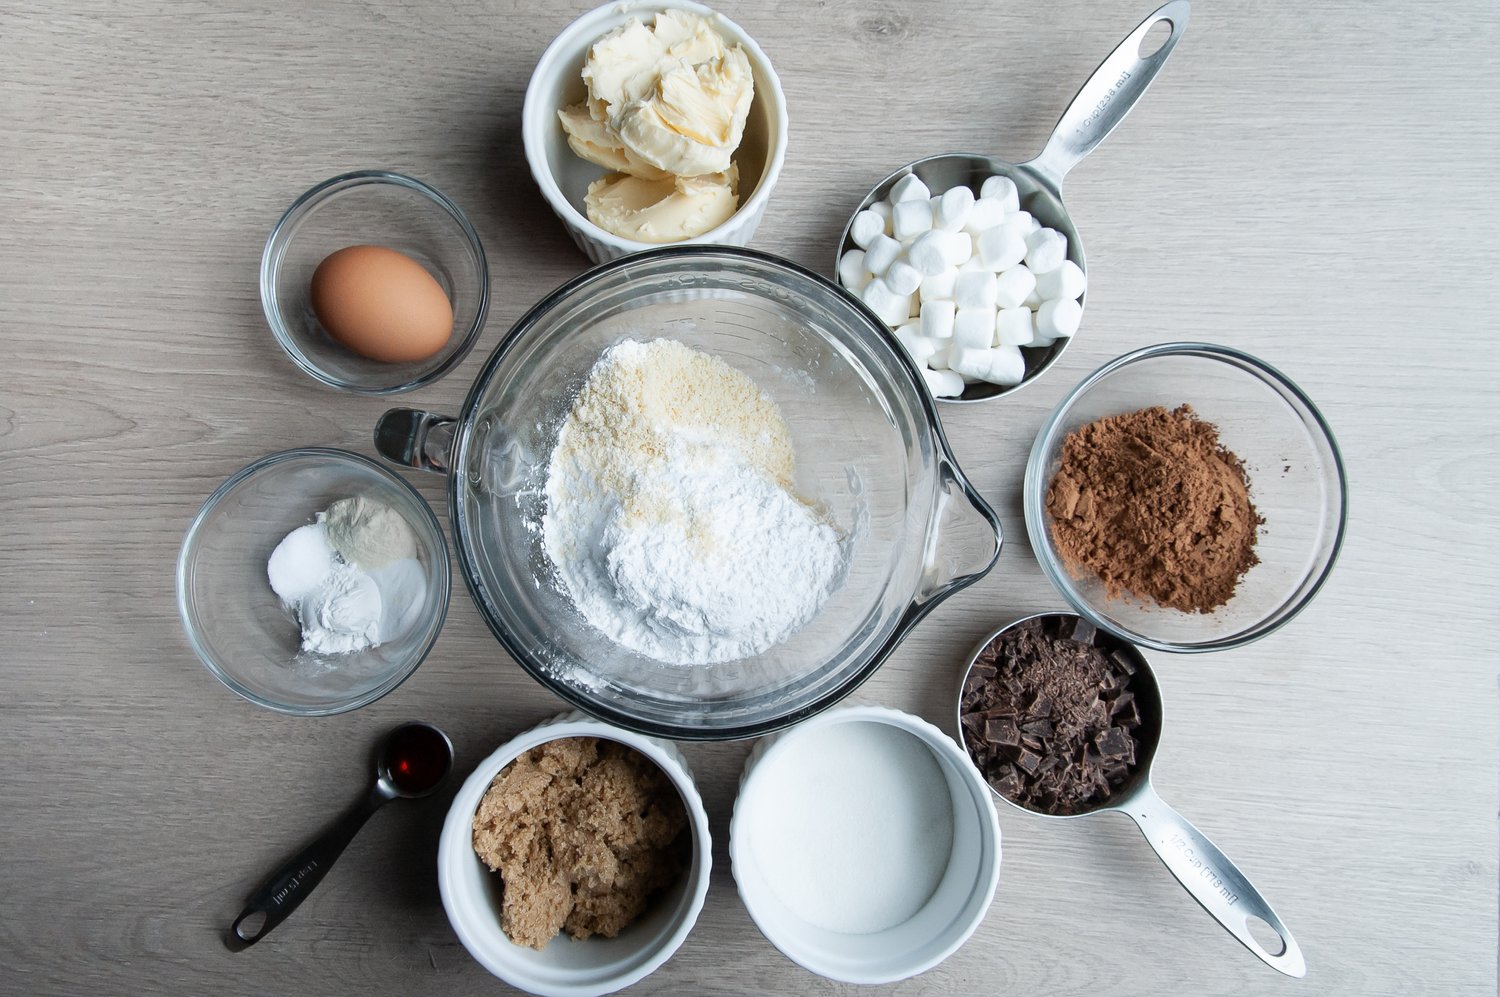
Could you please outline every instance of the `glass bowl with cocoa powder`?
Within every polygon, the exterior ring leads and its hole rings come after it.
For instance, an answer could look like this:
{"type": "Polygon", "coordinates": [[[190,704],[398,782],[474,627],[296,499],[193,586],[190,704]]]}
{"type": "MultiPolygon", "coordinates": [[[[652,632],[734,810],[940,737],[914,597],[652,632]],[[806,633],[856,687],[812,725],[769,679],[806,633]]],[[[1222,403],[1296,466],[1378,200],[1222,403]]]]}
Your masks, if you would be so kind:
{"type": "Polygon", "coordinates": [[[1337,443],[1317,407],[1290,379],[1255,357],[1224,346],[1172,342],[1138,350],[1109,362],[1084,379],[1055,409],[1035,441],[1026,470],[1022,499],[1029,538],[1044,572],[1075,610],[1091,623],[1137,645],[1172,652],[1205,652],[1247,644],[1281,627],[1305,607],[1329,575],[1343,539],[1346,516],[1346,479],[1337,443]]]}

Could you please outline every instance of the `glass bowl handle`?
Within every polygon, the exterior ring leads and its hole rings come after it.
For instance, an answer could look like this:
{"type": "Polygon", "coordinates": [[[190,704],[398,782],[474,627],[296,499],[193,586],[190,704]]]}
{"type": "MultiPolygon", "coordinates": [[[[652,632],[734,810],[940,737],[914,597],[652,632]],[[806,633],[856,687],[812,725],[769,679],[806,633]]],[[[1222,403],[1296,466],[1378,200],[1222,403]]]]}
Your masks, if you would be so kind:
{"type": "Polygon", "coordinates": [[[923,571],[916,594],[898,626],[897,633],[903,635],[944,599],[983,577],[996,563],[1003,544],[1003,533],[998,517],[991,507],[971,486],[945,448],[938,462],[938,495],[928,528],[923,555],[923,571]]]}
{"type": "Polygon", "coordinates": [[[399,408],[386,411],[377,422],[374,432],[375,448],[384,458],[399,465],[444,474],[449,473],[452,444],[458,423],[455,418],[422,410],[399,408]]]}

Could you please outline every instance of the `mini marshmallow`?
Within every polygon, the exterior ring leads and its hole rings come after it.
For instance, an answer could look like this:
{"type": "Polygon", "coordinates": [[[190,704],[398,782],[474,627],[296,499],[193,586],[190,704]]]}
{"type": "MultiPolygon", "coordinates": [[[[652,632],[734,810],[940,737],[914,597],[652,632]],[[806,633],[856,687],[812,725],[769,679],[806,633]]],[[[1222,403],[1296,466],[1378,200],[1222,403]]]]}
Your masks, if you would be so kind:
{"type": "Polygon", "coordinates": [[[1071,337],[1077,330],[1081,321],[1082,307],[1077,301],[1070,299],[1057,299],[1042,302],[1036,313],[1036,330],[1044,338],[1062,338],[1071,337]]]}
{"type": "Polygon", "coordinates": [[[946,232],[957,232],[962,230],[976,201],[973,191],[966,186],[956,186],[946,191],[936,199],[934,210],[934,225],[946,232]]]}
{"type": "Polygon", "coordinates": [[[850,238],[862,249],[867,249],[871,242],[876,236],[886,234],[886,221],[878,214],[872,210],[866,209],[856,214],[850,226],[850,238]]]}
{"type": "Polygon", "coordinates": [[[1065,259],[1059,266],[1053,270],[1037,274],[1035,279],[1037,293],[1044,300],[1055,300],[1062,299],[1075,300],[1082,295],[1086,287],[1086,280],[1083,272],[1074,262],[1065,259]]]}
{"type": "Polygon", "coordinates": [[[933,218],[930,204],[925,200],[918,201],[914,200],[896,203],[893,210],[893,236],[903,242],[910,241],[923,232],[933,228],[933,218]]]}
{"type": "Polygon", "coordinates": [[[996,306],[996,276],[987,270],[969,272],[961,272],[955,283],[954,300],[957,308],[992,309],[996,306]]]}
{"type": "Polygon", "coordinates": [[[985,350],[959,350],[951,360],[953,370],[992,383],[1004,386],[1018,385],[1025,375],[1025,363],[1024,358],[1017,347],[1011,346],[985,350]]]}
{"type": "Polygon", "coordinates": [[[955,397],[962,394],[964,387],[964,381],[962,376],[950,370],[923,370],[923,376],[931,393],[936,397],[955,397]]]}
{"type": "Polygon", "coordinates": [[[938,233],[943,236],[942,247],[945,254],[945,261],[950,266],[960,266],[968,261],[974,253],[974,245],[972,237],[966,232],[959,231],[955,232],[944,232],[938,233]]]}
{"type": "Polygon", "coordinates": [[[926,202],[931,196],[931,190],[914,174],[908,174],[896,182],[891,189],[888,199],[893,205],[920,200],[926,202]]]}
{"type": "Polygon", "coordinates": [[[1022,212],[1010,215],[1001,223],[1000,228],[1025,242],[1030,232],[1022,212]]]}
{"type": "Polygon", "coordinates": [[[909,314],[910,295],[900,294],[891,289],[883,278],[878,277],[871,280],[861,292],[861,298],[882,321],[893,327],[905,324],[909,314]]]}
{"type": "Polygon", "coordinates": [[[1005,220],[1007,213],[1006,205],[997,199],[981,197],[975,201],[969,213],[963,229],[975,236],[998,226],[1005,220]]]}
{"type": "Polygon", "coordinates": [[[1009,177],[996,175],[986,179],[981,186],[981,197],[1000,201],[1005,205],[1007,212],[1014,212],[1019,210],[1019,199],[1017,187],[1009,177]]]}
{"type": "Polygon", "coordinates": [[[846,252],[841,256],[838,265],[838,277],[845,287],[852,287],[856,284],[864,284],[865,264],[865,252],[861,249],[854,249],[846,252]]]}
{"type": "Polygon", "coordinates": [[[909,323],[895,330],[895,335],[897,339],[916,364],[922,365],[943,345],[936,340],[921,336],[917,331],[917,324],[909,323]]]}
{"type": "Polygon", "coordinates": [[[980,235],[978,243],[979,256],[985,268],[993,272],[999,272],[1012,268],[1021,262],[1026,255],[1028,247],[1023,238],[1008,226],[988,230],[980,235]]]}
{"type": "Polygon", "coordinates": [[[1034,310],[1040,307],[1043,300],[1037,290],[1034,288],[1026,297],[1022,303],[1025,307],[1034,310]]]}
{"type": "Polygon", "coordinates": [[[980,255],[976,252],[971,258],[957,268],[959,273],[979,271],[987,271],[988,269],[982,261],[980,255]]]}
{"type": "Polygon", "coordinates": [[[898,260],[891,264],[884,275],[884,279],[889,287],[896,293],[909,296],[917,292],[923,275],[914,267],[904,261],[898,260]]]}
{"type": "Polygon", "coordinates": [[[951,346],[953,350],[978,349],[987,349],[992,346],[996,329],[996,311],[992,308],[959,308],[956,313],[951,346]]]}
{"type": "Polygon", "coordinates": [[[996,303],[999,307],[1009,309],[1021,307],[1025,302],[1026,297],[1038,286],[1038,279],[1024,264],[1006,270],[998,275],[996,283],[996,303]]]}
{"type": "Polygon", "coordinates": [[[1021,346],[1032,345],[1035,338],[1035,328],[1032,310],[1024,307],[1003,308],[998,313],[994,345],[999,346],[1021,346]]]}
{"type": "Polygon", "coordinates": [[[902,245],[892,237],[881,234],[876,236],[865,249],[864,268],[875,277],[883,276],[887,270],[901,255],[902,245]]]}
{"type": "Polygon", "coordinates": [[[890,226],[893,213],[893,206],[889,200],[884,200],[873,203],[868,209],[881,217],[885,224],[885,234],[890,235],[890,226]]]}
{"type": "Polygon", "coordinates": [[[954,330],[956,310],[955,302],[950,300],[927,300],[922,303],[920,310],[920,331],[922,336],[933,339],[947,339],[952,337],[954,330]]]}
{"type": "Polygon", "coordinates": [[[1042,227],[1038,221],[1026,210],[1011,212],[1006,219],[1015,223],[1025,235],[1029,235],[1042,227]]]}
{"type": "Polygon", "coordinates": [[[982,373],[987,373],[990,365],[989,349],[968,348],[955,351],[950,359],[951,369],[960,374],[982,379],[982,373]]]}
{"type": "Polygon", "coordinates": [[[1043,228],[1031,234],[1026,240],[1027,249],[1025,259],[1027,265],[1034,273],[1044,273],[1058,268],[1066,257],[1067,249],[1067,240],[1061,233],[1049,228],[1043,228]]]}
{"type": "Polygon", "coordinates": [[[939,340],[939,349],[928,358],[927,363],[928,367],[934,370],[949,370],[949,359],[952,353],[951,340],[939,340]]]}
{"type": "Polygon", "coordinates": [[[940,273],[924,277],[918,293],[924,302],[940,299],[952,299],[959,270],[950,266],[940,273]]]}
{"type": "Polygon", "coordinates": [[[1021,383],[1026,373],[1026,361],[1019,348],[1012,346],[996,347],[990,351],[991,361],[990,375],[984,379],[1003,386],[1013,386],[1021,383]]]}
{"type": "Polygon", "coordinates": [[[917,236],[906,251],[906,261],[925,278],[941,274],[951,265],[958,265],[949,261],[948,233],[931,230],[917,236]]]}

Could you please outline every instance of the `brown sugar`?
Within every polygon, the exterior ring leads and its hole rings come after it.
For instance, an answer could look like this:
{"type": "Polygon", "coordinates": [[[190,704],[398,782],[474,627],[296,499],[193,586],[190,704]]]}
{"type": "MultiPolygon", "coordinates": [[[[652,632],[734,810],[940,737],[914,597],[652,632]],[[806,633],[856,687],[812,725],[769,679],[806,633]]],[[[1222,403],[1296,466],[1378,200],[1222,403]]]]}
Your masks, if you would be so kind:
{"type": "Polygon", "coordinates": [[[1229,602],[1243,573],[1259,562],[1254,547],[1261,520],[1250,499],[1248,479],[1241,460],[1220,444],[1217,427],[1198,418],[1189,405],[1170,410],[1159,406],[1097,420],[1070,433],[1064,441],[1059,467],[1045,497],[1052,538],[1064,565],[1074,574],[1096,574],[1112,599],[1127,591],[1183,612],[1207,613],[1229,602]]]}
{"type": "Polygon", "coordinates": [[[655,763],[624,744],[588,737],[558,739],[533,748],[506,766],[491,783],[473,819],[473,844],[478,857],[503,878],[502,929],[515,943],[541,949],[562,930],[578,940],[597,934],[612,938],[643,913],[651,901],[682,873],[690,846],[685,807],[674,785],[655,763]]]}

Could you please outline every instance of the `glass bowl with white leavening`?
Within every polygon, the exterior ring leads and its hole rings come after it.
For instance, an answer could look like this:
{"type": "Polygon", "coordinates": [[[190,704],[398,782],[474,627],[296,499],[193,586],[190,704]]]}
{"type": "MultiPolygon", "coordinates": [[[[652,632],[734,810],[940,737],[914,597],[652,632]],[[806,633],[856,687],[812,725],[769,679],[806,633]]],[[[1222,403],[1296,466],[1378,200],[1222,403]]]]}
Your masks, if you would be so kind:
{"type": "Polygon", "coordinates": [[[179,554],[176,577],[177,604],[187,638],[209,672],[235,693],[262,707],[291,715],[322,716],[346,712],[374,702],[400,685],[420,665],[435,642],[446,615],[451,582],[446,543],[433,510],[409,482],[362,455],[332,448],[300,448],[267,455],[234,473],[211,494],[189,526],[179,554]]]}
{"type": "Polygon", "coordinates": [[[726,739],[759,735],[797,722],[839,701],[878,669],[908,632],[941,600],[986,574],[1002,545],[998,518],[957,467],[921,375],[879,319],[853,296],[821,276],[770,254],[724,246],[683,246],[650,251],[603,264],[556,289],[519,320],[482,368],[457,418],[409,409],[387,411],[376,428],[376,449],[394,462],[449,474],[450,519],[459,567],[479,612],[507,652],[536,679],[574,705],[626,729],[678,739],[726,739]]]}

